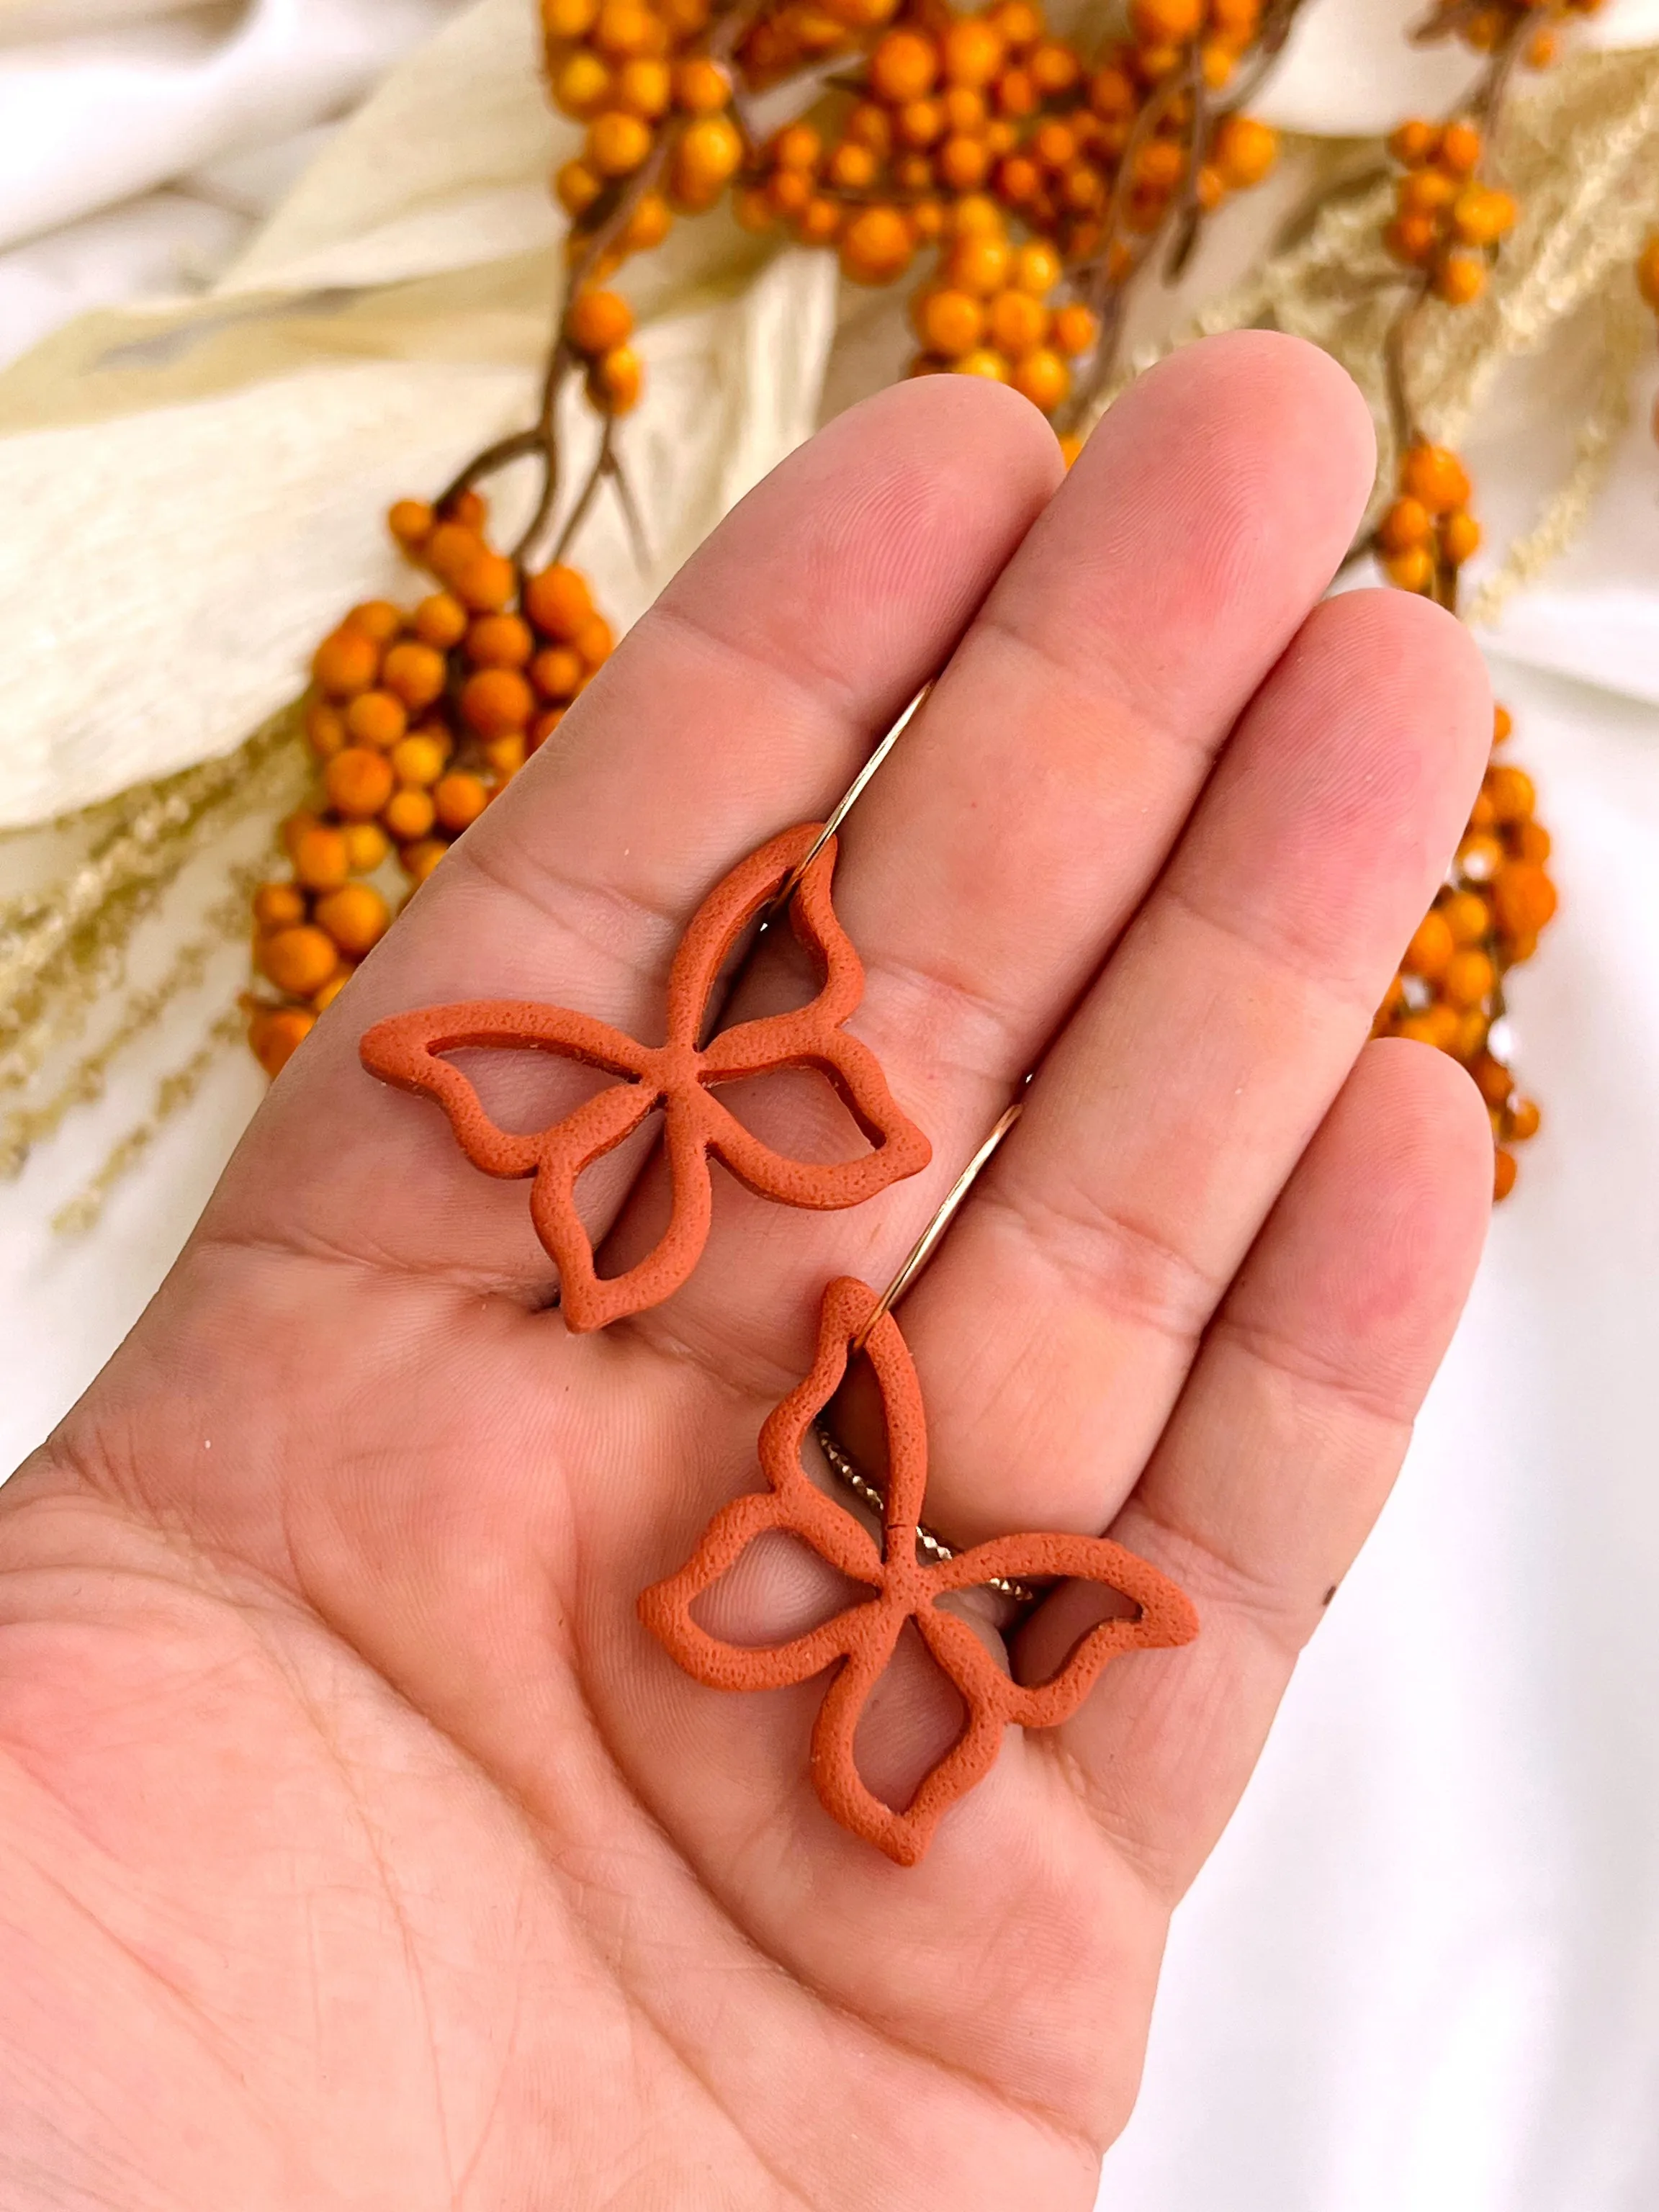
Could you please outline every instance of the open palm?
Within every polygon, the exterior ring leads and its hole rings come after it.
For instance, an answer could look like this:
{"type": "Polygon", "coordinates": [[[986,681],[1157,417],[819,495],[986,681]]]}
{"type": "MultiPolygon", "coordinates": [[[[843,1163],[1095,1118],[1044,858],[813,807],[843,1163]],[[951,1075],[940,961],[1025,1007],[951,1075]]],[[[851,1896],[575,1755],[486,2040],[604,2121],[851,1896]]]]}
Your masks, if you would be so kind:
{"type": "MultiPolygon", "coordinates": [[[[0,2200],[14,2210],[316,2208],[1084,2207],[1133,2099],[1168,1914],[1235,1804],[1295,1658],[1382,1501],[1474,1264],[1490,1176],[1489,1133],[1474,1088],[1425,1048],[1365,1044],[1370,1014],[1465,818],[1489,724],[1480,666],[1454,623],[1401,593],[1316,601],[1348,541],[1370,478],[1364,410],[1332,365],[1292,342],[1249,335],[1189,349],[1121,400],[1063,485],[1052,436],[1021,399],[963,378],[907,385],[842,417],[745,501],[625,642],[550,746],[460,843],[277,1083],[173,1273],[122,1352],[0,1502],[0,2200]],[[1199,1642],[1121,1658],[1062,1729],[1012,1738],[911,1869],[834,1826],[809,1787],[806,1744],[824,1683],[727,1697],[688,1680],[639,1624],[638,1593],[682,1564],[715,1506],[756,1486],[760,1423],[810,1367],[820,1296],[836,1275],[882,1284],[1025,1071],[1041,1060],[1026,1113],[902,1311],[932,1430],[927,1517],[959,1544],[1012,1529],[1108,1530],[1190,1593],[1199,1642]],[[691,1282],[661,1307],[592,1336],[567,1331],[520,1184],[478,1176],[433,1107],[369,1079],[356,1040],[386,1013],[462,997],[531,998],[580,1008],[651,1042],[674,942],[705,891],[744,852],[823,811],[918,685],[943,674],[847,827],[836,905],[869,974],[853,1024],[934,1150],[930,1169],[850,1212],[815,1216],[766,1204],[717,1171],[713,1237],[691,1282]]],[[[901,1804],[960,1719],[939,1677],[903,1649],[858,1738],[866,1773],[901,1804]]],[[[824,1610],[813,1564],[777,1538],[748,1555],[720,1598],[732,1633],[791,1632],[824,1610]]],[[[649,1249],[664,1208],[652,1159],[625,1148],[583,1182],[607,1274],[649,1249]]],[[[848,1148],[821,1083],[785,1074],[733,1104],[770,1144],[812,1158],[848,1148]]],[[[1052,1673],[1079,1632],[1079,1585],[1061,1585],[1017,1637],[1021,1678],[1052,1673]]],[[[799,1003],[800,979],[768,941],[721,1018],[799,1003]]],[[[548,1118],[506,1068],[500,1117],[548,1118]]]]}

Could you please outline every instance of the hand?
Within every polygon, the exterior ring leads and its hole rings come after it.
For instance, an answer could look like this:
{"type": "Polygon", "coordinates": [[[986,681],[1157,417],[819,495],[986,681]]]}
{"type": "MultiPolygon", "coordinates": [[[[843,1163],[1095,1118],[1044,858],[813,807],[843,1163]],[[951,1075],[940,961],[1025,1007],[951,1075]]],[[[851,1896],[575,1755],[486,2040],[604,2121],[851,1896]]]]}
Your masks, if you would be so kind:
{"type": "MultiPolygon", "coordinates": [[[[1480,662],[1455,623],[1398,592],[1317,599],[1346,550],[1371,480],[1370,425],[1340,372],[1294,342],[1251,334],[1188,349],[1119,402],[1064,483],[1052,436],[1022,400],[966,378],[909,383],[842,417],[747,499],[629,636],[560,733],[443,865],[274,1087],[185,1252],[129,1343],[0,1502],[0,2198],[13,2212],[635,2208],[1083,2208],[1132,2102],[1168,1916],[1236,1803],[1295,1659],[1381,1504],[1475,1265],[1491,1180],[1490,1132],[1467,1078],[1426,1048],[1365,1042],[1371,1013],[1466,818],[1491,722],[1480,662]],[[882,1284],[1027,1068],[1042,1060],[1026,1113],[901,1313],[930,1410],[930,1521],[958,1543],[1010,1529],[1108,1530],[1183,1586],[1202,1620],[1197,1644],[1121,1659],[1064,1729],[1018,1736],[908,1871],[835,1827],[808,1786],[807,1735],[823,1687],[727,1697],[685,1679],[637,1622],[637,1593],[683,1562],[714,1505],[754,1486],[759,1422],[807,1368],[822,1287],[840,1272],[882,1284]],[[520,1185],[478,1176],[434,1108],[368,1079],[356,1041],[384,1013],[463,996],[541,997],[651,1036],[672,947],[701,896],[742,854],[826,808],[918,685],[939,684],[848,822],[835,896],[869,978],[854,1025],[935,1148],[933,1168],[849,1213],[787,1212],[717,1176],[715,1231],[696,1277],[672,1302],[596,1337],[566,1331],[520,1185]]],[[[902,1803],[953,1725],[937,1679],[914,1656],[884,1684],[860,1743],[869,1776],[902,1803]]],[[[634,1154],[588,1178],[611,1268],[650,1241],[662,1200],[634,1154]]],[[[743,1111],[789,1149],[846,1146],[811,1077],[769,1078],[743,1111]]],[[[758,1620],[796,1606],[809,1568],[781,1552],[732,1596],[758,1620]]],[[[1023,1632],[1016,1666],[1048,1672],[1076,1631],[1064,1587],[1023,1632]]],[[[736,1012],[781,1004],[798,985],[769,951],[736,987],[736,1012]]]]}

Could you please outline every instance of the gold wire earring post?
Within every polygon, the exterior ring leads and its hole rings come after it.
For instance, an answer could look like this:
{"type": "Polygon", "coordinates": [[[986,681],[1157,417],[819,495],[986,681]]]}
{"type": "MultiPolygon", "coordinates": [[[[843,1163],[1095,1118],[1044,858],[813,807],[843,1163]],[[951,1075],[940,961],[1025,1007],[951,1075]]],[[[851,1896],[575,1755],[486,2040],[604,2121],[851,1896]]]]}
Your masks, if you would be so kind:
{"type": "Polygon", "coordinates": [[[1024,1101],[1023,1095],[1010,1104],[956,1179],[854,1340],[854,1349],[862,1349],[874,1327],[898,1300],[927,1262],[976,1181],[1024,1111],[1024,1101]]]}
{"type": "Polygon", "coordinates": [[[850,786],[830,813],[807,853],[796,863],[769,902],[759,925],[763,932],[787,907],[812,863],[836,834],[919,709],[932,687],[925,684],[864,763],[850,786]]]}

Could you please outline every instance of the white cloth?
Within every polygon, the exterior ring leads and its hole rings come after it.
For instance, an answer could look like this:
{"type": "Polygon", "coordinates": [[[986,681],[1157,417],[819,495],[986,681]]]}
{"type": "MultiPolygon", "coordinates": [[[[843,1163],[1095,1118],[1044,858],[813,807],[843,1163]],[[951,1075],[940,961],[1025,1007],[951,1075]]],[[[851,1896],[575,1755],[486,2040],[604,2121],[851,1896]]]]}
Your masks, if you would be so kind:
{"type": "MultiPolygon", "coordinates": [[[[1645,430],[1650,375],[1608,489],[1582,544],[1507,610],[1486,643],[1556,841],[1564,914],[1511,994],[1519,1055],[1547,1112],[1392,1506],[1308,1654],[1243,1809],[1176,1922],[1139,2111],[1106,2166],[1107,2212],[1644,2212],[1659,2200],[1659,1513],[1648,1382],[1659,1283],[1659,458],[1645,430]]],[[[79,222],[28,249],[74,305],[177,283],[179,251],[237,301],[271,286],[349,284],[388,266],[454,271],[485,236],[501,257],[532,252],[552,235],[527,162],[544,165],[551,130],[498,74],[461,192],[436,227],[414,222],[421,135],[406,126],[437,81],[414,64],[355,126],[380,131],[384,204],[341,221],[340,140],[246,252],[262,154],[238,187],[228,74],[195,50],[202,107],[163,160],[149,108],[131,150],[98,149],[105,185],[69,198],[68,159],[17,201],[5,235],[70,211],[79,222]],[[166,185],[214,155],[219,184],[166,185]],[[110,203],[143,184],[161,188],[126,214],[110,203]]],[[[245,957],[233,945],[197,993],[146,1036],[109,1097],[82,1111],[0,1195],[0,1311],[5,1318],[0,1468],[34,1443],[129,1327],[190,1225],[263,1085],[242,1055],[225,1055],[83,1242],[59,1239],[47,1225],[188,1047],[201,1006],[224,1001],[245,957]]],[[[292,615],[295,640],[365,568],[375,501],[432,480],[444,443],[421,393],[433,364],[394,358],[356,366],[339,453],[360,464],[331,536],[276,544],[276,566],[321,560],[316,603],[292,615]]],[[[1280,119],[1370,130],[1442,96],[1398,42],[1412,0],[1314,0],[1273,102],[1280,119]]],[[[1548,480],[1548,382],[1516,376],[1472,449],[1486,514],[1525,515],[1548,480]]],[[[307,26],[307,84],[343,86],[369,20],[410,21],[392,0],[258,0],[236,22],[307,26]]],[[[820,277],[784,264],[741,326],[740,363],[805,333],[814,358],[830,307],[820,277]]],[[[732,332],[681,312],[650,336],[673,409],[707,404],[708,354],[732,332]]],[[[764,416],[741,463],[723,471],[703,454],[673,489],[702,520],[801,428],[799,409],[764,416]]],[[[533,352],[532,322],[466,367],[474,415],[510,416],[533,352]]],[[[1656,35],[1655,0],[1617,0],[1595,36],[1656,35]]],[[[295,644],[251,628],[235,644],[275,684],[295,644]]],[[[253,137],[324,116],[275,87],[253,137]]],[[[241,532],[258,523],[246,477],[215,490],[241,532]]],[[[446,33],[443,82],[479,41],[477,16],[446,33]]],[[[296,447],[298,505],[327,500],[323,476],[296,447]]],[[[751,419],[757,390],[739,371],[723,429],[751,419]]],[[[15,258],[0,260],[0,351],[15,301],[15,258]]],[[[33,757],[9,728],[7,793],[33,757]]],[[[163,13],[105,3],[156,38],[163,13]]],[[[17,11],[37,43],[64,11],[17,11]]],[[[140,981],[166,957],[149,938],[134,952],[140,981]]],[[[263,695],[257,684],[223,726],[228,741],[263,695]]],[[[198,495],[182,526],[220,527],[198,495]]],[[[258,411],[257,381],[218,403],[258,411]]],[[[12,88],[0,47],[0,118],[12,88]]]]}

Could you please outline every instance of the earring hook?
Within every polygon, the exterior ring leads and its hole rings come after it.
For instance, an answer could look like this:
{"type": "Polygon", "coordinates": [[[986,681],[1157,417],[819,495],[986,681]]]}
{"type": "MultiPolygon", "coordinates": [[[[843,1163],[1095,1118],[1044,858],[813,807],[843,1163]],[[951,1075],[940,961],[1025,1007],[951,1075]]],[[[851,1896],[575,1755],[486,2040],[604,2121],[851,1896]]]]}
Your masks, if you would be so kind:
{"type": "Polygon", "coordinates": [[[834,836],[932,690],[931,681],[921,689],[866,759],[836,805],[833,809],[807,852],[798,860],[769,902],[760,921],[759,930],[763,933],[787,905],[814,861],[834,836]]]}

